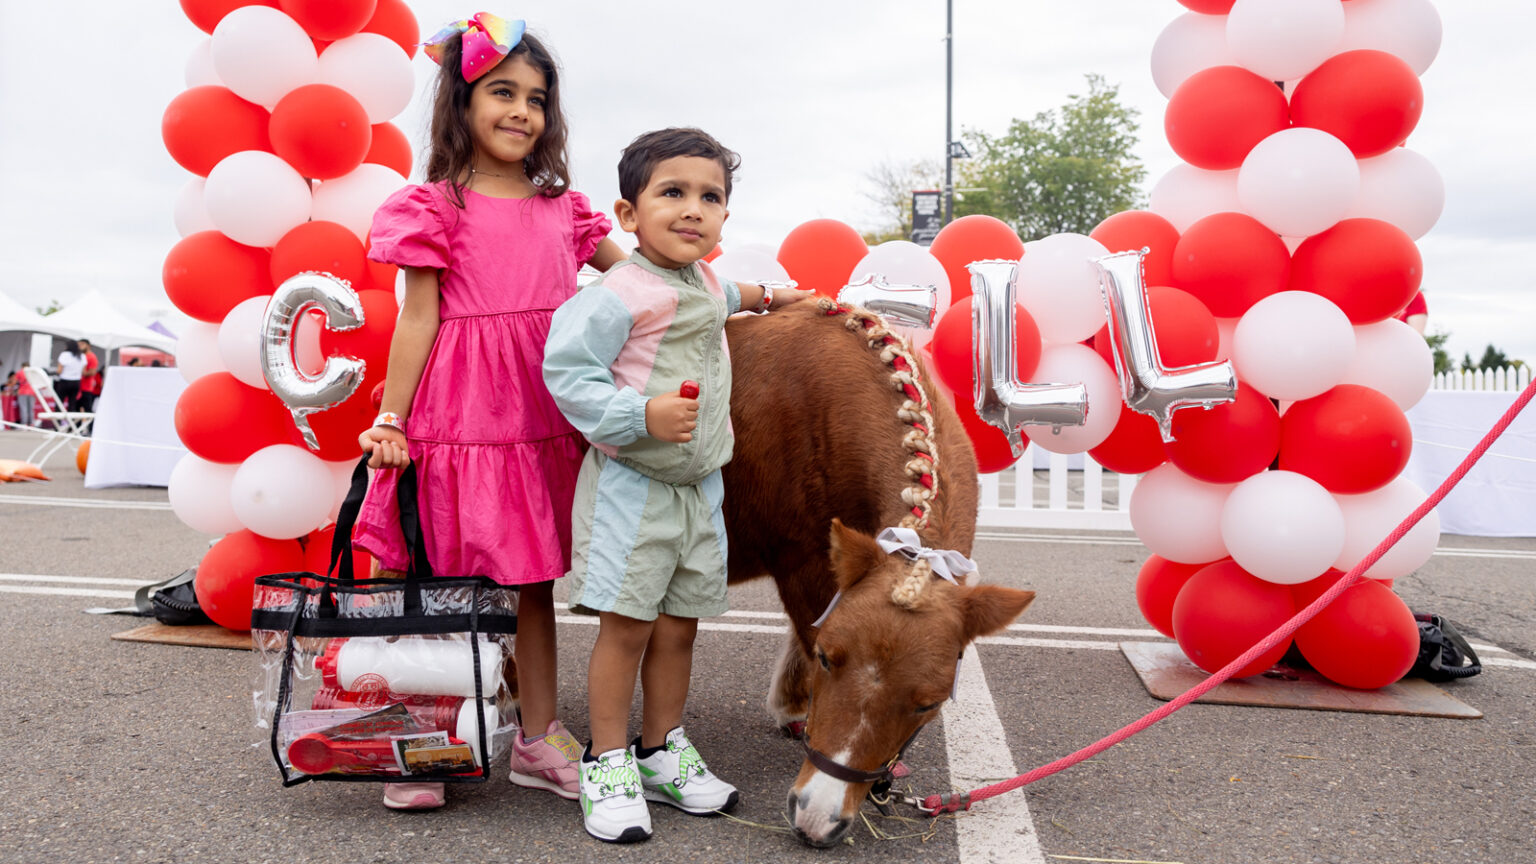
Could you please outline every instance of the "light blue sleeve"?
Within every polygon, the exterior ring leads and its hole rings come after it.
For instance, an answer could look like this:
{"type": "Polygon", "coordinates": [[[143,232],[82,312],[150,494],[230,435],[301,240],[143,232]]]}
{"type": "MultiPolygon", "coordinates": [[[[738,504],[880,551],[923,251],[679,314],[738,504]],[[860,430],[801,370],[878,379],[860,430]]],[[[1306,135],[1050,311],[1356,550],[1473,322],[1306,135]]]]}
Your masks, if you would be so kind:
{"type": "Polygon", "coordinates": [[[719,280],[724,293],[728,308],[728,314],[734,314],[741,311],[742,301],[739,287],[735,281],[722,278],[719,280]]]}
{"type": "Polygon", "coordinates": [[[630,387],[618,387],[610,369],[629,337],[633,321],[627,307],[611,291],[597,284],[583,289],[560,306],[553,316],[543,364],[544,380],[563,415],[592,443],[620,447],[646,436],[645,409],[647,398],[630,387]]]}

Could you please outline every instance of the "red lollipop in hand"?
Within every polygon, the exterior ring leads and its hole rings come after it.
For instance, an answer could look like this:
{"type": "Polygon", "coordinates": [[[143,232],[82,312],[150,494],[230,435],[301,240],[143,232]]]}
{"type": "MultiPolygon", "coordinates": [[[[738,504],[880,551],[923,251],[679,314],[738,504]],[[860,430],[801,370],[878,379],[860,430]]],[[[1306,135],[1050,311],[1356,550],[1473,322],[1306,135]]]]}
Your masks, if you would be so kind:
{"type": "Polygon", "coordinates": [[[685,380],[680,386],[679,395],[688,399],[698,399],[700,392],[700,387],[697,382],[690,380],[685,380]]]}

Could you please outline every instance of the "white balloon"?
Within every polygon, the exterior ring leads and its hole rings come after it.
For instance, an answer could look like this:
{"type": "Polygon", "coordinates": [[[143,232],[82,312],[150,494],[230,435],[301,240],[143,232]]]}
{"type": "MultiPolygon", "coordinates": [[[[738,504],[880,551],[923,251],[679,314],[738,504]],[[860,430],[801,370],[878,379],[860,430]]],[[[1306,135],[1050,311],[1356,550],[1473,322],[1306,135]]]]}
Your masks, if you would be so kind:
{"type": "Polygon", "coordinates": [[[1332,566],[1345,542],[1344,516],[1331,494],[1320,483],[1295,472],[1274,470],[1253,475],[1236,486],[1227,498],[1220,517],[1221,536],[1235,563],[1256,577],[1277,584],[1299,584],[1320,576],[1332,566]]]}
{"type": "Polygon", "coordinates": [[[1346,368],[1340,383],[1359,384],[1380,391],[1405,411],[1412,407],[1425,395],[1433,380],[1434,364],[1433,354],[1424,337],[1405,322],[1390,318],[1379,322],[1354,327],[1356,348],[1352,361],[1346,368]]]}
{"type": "Polygon", "coordinates": [[[1271,81],[1287,81],[1307,74],[1335,53],[1344,35],[1345,15],[1341,0],[1236,0],[1227,17],[1227,45],[1240,65],[1271,81]]]}
{"type": "Polygon", "coordinates": [[[324,463],[331,474],[334,484],[334,497],[326,520],[333,523],[338,518],[340,509],[350,489],[352,475],[358,463],[359,459],[348,459],[339,461],[328,461],[324,463]]]}
{"type": "Polygon", "coordinates": [[[1186,12],[1168,24],[1155,41],[1151,54],[1151,71],[1156,88],[1167,98],[1171,99],[1179,84],[1196,72],[1216,66],[1237,65],[1237,61],[1228,47],[1226,37],[1226,16],[1186,12]]]}
{"type": "Polygon", "coordinates": [[[355,235],[366,242],[375,212],[389,195],[406,185],[406,179],[387,166],[371,163],[363,163],[347,175],[319,183],[314,191],[312,219],[336,222],[352,230],[355,235]]]}
{"type": "Polygon", "coordinates": [[[1445,186],[1440,174],[1429,160],[1421,154],[1399,146],[1375,157],[1359,160],[1360,192],[1355,203],[1345,218],[1372,218],[1392,223],[1416,240],[1428,232],[1440,218],[1445,202],[1445,186]]]}
{"type": "Polygon", "coordinates": [[[723,252],[710,265],[718,277],[735,281],[757,282],[764,281],[791,281],[788,271],[777,261],[773,252],[758,249],[738,248],[734,247],[723,252]]]}
{"type": "Polygon", "coordinates": [[[1238,172],[1238,194],[1243,210],[1279,234],[1303,238],[1326,230],[1345,216],[1355,204],[1360,186],[1359,169],[1353,154],[1343,142],[1326,132],[1310,128],[1291,128],[1270,135],[1250,150],[1238,172]]]}
{"type": "Polygon", "coordinates": [[[340,39],[327,46],[319,57],[317,81],[339,87],[357,99],[364,109],[371,124],[387,122],[405,109],[410,102],[415,84],[410,58],[396,42],[382,35],[364,32],[340,39]]]}
{"type": "Polygon", "coordinates": [[[217,228],[231,239],[246,246],[273,247],[290,229],[310,220],[313,203],[309,183],[282,159],[271,153],[253,150],[238,152],[224,158],[209,172],[204,189],[203,200],[208,215],[217,228]]]}
{"type": "MultiPolygon", "coordinates": [[[[850,285],[872,275],[882,275],[889,285],[933,286],[936,290],[936,311],[941,312],[948,309],[953,299],[948,276],[942,264],[924,247],[906,240],[894,240],[878,244],[855,266],[848,279],[850,285]]],[[[907,336],[915,348],[920,348],[932,341],[932,328],[895,326],[896,330],[907,336]]]]}
{"type": "Polygon", "coordinates": [[[257,5],[233,9],[219,23],[211,36],[211,55],[217,77],[231,90],[242,98],[270,109],[291,90],[315,81],[319,66],[313,42],[300,25],[279,9],[257,5]]]}
{"type": "Polygon", "coordinates": [[[1428,0],[1353,0],[1344,4],[1345,28],[1338,52],[1361,49],[1381,50],[1396,55],[1409,64],[1417,75],[1422,76],[1438,54],[1442,38],[1442,23],[1433,3],[1428,0]]]}
{"type": "Polygon", "coordinates": [[[1259,300],[1241,317],[1233,335],[1232,362],[1239,377],[1267,396],[1283,400],[1300,400],[1321,394],[1339,383],[1355,353],[1355,334],[1349,318],[1331,301],[1319,295],[1302,291],[1282,291],[1259,300]]]}
{"type": "Polygon", "coordinates": [[[205,178],[194,176],[188,180],[177,194],[173,211],[173,220],[178,233],[183,237],[203,230],[216,230],[216,226],[208,215],[204,202],[205,178]]]}
{"type": "Polygon", "coordinates": [[[1146,473],[1135,487],[1130,503],[1130,519],[1136,535],[1151,552],[1171,561],[1190,564],[1213,562],[1228,555],[1220,530],[1220,517],[1227,497],[1235,486],[1205,483],[1188,476],[1168,462],[1146,473]]]}
{"type": "Polygon", "coordinates": [[[243,526],[233,510],[230,492],[238,466],[210,462],[188,452],[179,460],[171,473],[168,483],[168,497],[172,510],[185,525],[201,533],[221,535],[240,530],[243,526]]]}
{"type": "Polygon", "coordinates": [[[1018,266],[1017,285],[1017,300],[1037,322],[1043,342],[1068,344],[1080,342],[1093,336],[1106,322],[1105,305],[1099,282],[1099,272],[1092,260],[1109,254],[1108,250],[1096,240],[1081,234],[1063,233],[1049,236],[1026,244],[1018,266]]]}
{"type": "Polygon", "coordinates": [[[256,451],[241,464],[234,477],[230,492],[234,512],[244,526],[258,535],[275,539],[297,538],[322,526],[325,522],[334,500],[335,481],[330,466],[305,449],[289,444],[278,444],[256,451]]]}
{"type": "Polygon", "coordinates": [[[1165,173],[1151,191],[1149,209],[1168,220],[1181,233],[1199,219],[1220,212],[1242,212],[1237,190],[1238,169],[1211,171],[1180,163],[1165,173]]]}
{"type": "MultiPolygon", "coordinates": [[[[1409,480],[1400,476],[1380,489],[1360,495],[1334,495],[1343,515],[1345,527],[1345,544],[1332,566],[1346,572],[1359,563],[1427,498],[1426,494],[1409,480]]],[[[1430,510],[1412,529],[1364,573],[1367,578],[1394,579],[1407,575],[1425,564],[1437,548],[1441,530],[1438,510],[1430,510]]]]}
{"type": "Polygon", "coordinates": [[[193,321],[184,325],[178,338],[175,350],[176,367],[189,384],[205,375],[225,371],[219,347],[219,325],[200,321],[193,321]]]}
{"type": "Polygon", "coordinates": [[[243,383],[264,390],[270,389],[262,372],[261,355],[263,340],[263,322],[269,296],[259,296],[246,299],[232,308],[219,327],[218,342],[220,356],[225,367],[232,375],[243,383]]]}
{"type": "Polygon", "coordinates": [[[208,85],[223,86],[223,82],[219,78],[213,64],[212,51],[212,37],[201,40],[189,55],[184,71],[184,79],[188,88],[208,85]]]}
{"type": "Polygon", "coordinates": [[[1039,364],[1029,383],[1083,384],[1087,390],[1088,400],[1087,422],[1082,426],[1066,426],[1054,433],[1050,425],[1025,425],[1024,430],[1031,440],[1047,451],[1061,453],[1081,453],[1102,443],[1114,429],[1124,405],[1119,381],[1114,371],[1094,349],[1082,344],[1047,344],[1043,348],[1039,364]]]}

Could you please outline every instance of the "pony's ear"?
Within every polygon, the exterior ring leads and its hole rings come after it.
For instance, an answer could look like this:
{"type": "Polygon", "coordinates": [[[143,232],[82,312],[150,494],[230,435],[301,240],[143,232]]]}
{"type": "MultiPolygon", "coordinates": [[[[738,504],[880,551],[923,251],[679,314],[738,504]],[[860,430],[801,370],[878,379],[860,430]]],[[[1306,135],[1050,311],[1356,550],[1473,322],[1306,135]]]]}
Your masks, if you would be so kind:
{"type": "Polygon", "coordinates": [[[1019,616],[1035,597],[1035,592],[992,585],[962,588],[962,611],[965,643],[969,643],[978,637],[992,634],[1005,628],[1019,616]]]}
{"type": "Polygon", "coordinates": [[[831,559],[839,590],[847,591],[885,559],[886,554],[872,537],[843,525],[840,519],[834,518],[831,525],[830,537],[831,559]]]}

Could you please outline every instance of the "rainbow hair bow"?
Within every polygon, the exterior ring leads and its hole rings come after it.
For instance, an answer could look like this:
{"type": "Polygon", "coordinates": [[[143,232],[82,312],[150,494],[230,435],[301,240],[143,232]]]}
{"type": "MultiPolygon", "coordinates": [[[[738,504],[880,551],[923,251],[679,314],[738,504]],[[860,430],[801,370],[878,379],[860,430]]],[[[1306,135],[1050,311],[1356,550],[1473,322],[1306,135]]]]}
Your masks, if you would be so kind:
{"type": "Polygon", "coordinates": [[[491,13],[481,12],[468,19],[450,23],[422,44],[424,52],[435,62],[441,65],[446,46],[453,37],[460,36],[462,41],[461,71],[466,82],[472,82],[499,64],[521,40],[526,30],[525,22],[520,19],[509,22],[491,13]]]}

